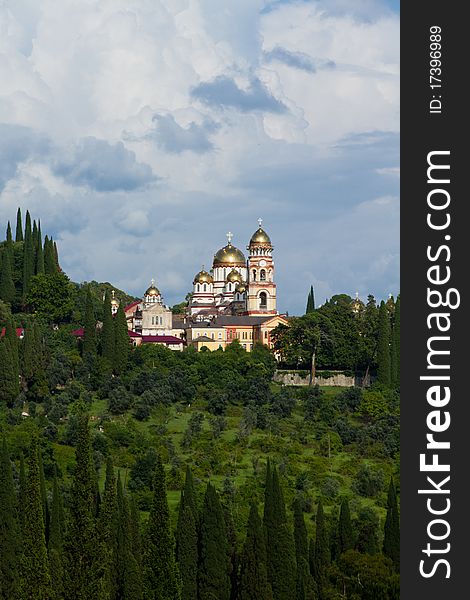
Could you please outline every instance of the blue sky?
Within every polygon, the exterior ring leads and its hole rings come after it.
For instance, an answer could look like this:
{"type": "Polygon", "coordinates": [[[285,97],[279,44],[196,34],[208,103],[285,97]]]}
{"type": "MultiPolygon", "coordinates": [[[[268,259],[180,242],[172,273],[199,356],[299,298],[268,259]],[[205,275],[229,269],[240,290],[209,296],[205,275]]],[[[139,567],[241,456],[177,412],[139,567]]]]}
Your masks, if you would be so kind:
{"type": "Polygon", "coordinates": [[[226,241],[225,232],[232,230],[235,242],[243,251],[261,216],[275,246],[279,309],[302,314],[310,284],[314,285],[318,304],[335,293],[372,293],[381,299],[399,290],[399,5],[393,0],[297,0],[63,0],[6,0],[0,7],[0,227],[14,219],[17,205],[28,208],[58,240],[62,265],[72,279],[108,281],[139,296],[154,276],[168,304],[179,302],[190,289],[193,276],[226,241]]]}

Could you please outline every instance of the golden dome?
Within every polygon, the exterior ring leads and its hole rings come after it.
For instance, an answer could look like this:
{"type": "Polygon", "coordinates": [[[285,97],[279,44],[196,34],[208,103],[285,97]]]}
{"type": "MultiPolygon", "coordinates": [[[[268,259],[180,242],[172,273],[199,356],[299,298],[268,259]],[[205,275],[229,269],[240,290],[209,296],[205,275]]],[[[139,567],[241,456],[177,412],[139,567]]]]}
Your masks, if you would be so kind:
{"type": "Polygon", "coordinates": [[[260,226],[257,231],[253,234],[250,240],[250,245],[255,245],[262,244],[271,245],[271,241],[267,233],[260,226]]]}
{"type": "Polygon", "coordinates": [[[227,282],[242,282],[242,278],[239,272],[234,269],[233,268],[227,276],[227,282]]]}
{"type": "Polygon", "coordinates": [[[146,290],[145,295],[146,296],[159,296],[161,295],[159,290],[158,289],[155,285],[155,281],[152,279],[150,287],[146,290]]]}
{"type": "Polygon", "coordinates": [[[222,248],[214,255],[213,266],[226,265],[234,265],[245,266],[246,262],[244,254],[240,250],[234,246],[229,242],[226,246],[222,248]]]}
{"type": "Polygon", "coordinates": [[[202,283],[213,283],[213,278],[206,270],[205,272],[204,268],[199,272],[197,273],[194,279],[193,284],[202,283]]]}
{"type": "Polygon", "coordinates": [[[115,297],[115,292],[116,291],[112,290],[112,298],[110,302],[112,306],[119,306],[119,302],[115,297]]]}
{"type": "Polygon", "coordinates": [[[236,292],[240,293],[244,293],[248,290],[247,289],[245,282],[240,282],[236,287],[236,292]]]}

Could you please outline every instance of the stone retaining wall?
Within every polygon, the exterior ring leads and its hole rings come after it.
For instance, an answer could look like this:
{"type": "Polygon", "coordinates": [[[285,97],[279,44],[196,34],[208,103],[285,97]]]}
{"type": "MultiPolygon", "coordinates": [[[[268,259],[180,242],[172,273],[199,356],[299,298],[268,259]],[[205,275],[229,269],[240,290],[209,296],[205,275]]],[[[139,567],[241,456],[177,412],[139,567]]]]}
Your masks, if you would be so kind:
{"type": "MultiPolygon", "coordinates": [[[[322,377],[322,371],[317,371],[315,383],[321,386],[336,386],[340,387],[363,386],[363,378],[360,376],[348,376],[341,372],[335,373],[328,377],[322,377]]],[[[274,381],[283,385],[298,386],[307,386],[309,383],[309,374],[305,375],[305,371],[301,372],[276,370],[274,377],[274,381]]],[[[365,384],[366,386],[370,386],[370,377],[369,377],[365,384]]]]}

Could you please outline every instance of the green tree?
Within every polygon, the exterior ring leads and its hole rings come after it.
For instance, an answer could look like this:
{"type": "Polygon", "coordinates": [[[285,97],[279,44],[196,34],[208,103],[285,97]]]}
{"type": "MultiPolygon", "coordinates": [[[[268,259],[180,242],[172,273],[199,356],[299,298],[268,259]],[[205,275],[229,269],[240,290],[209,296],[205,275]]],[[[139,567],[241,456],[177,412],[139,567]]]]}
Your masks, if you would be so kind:
{"type": "Polygon", "coordinates": [[[349,503],[347,499],[343,499],[341,505],[338,526],[338,536],[339,554],[340,554],[354,548],[354,540],[349,507],[349,503]]]}
{"type": "Polygon", "coordinates": [[[199,594],[199,600],[230,600],[230,575],[231,571],[230,550],[227,538],[226,526],[223,511],[215,487],[208,482],[206,490],[200,521],[199,544],[198,588],[199,594]]]}
{"type": "Polygon", "coordinates": [[[11,405],[17,397],[19,393],[19,370],[18,343],[15,330],[10,321],[6,322],[4,337],[0,337],[0,400],[11,406],[11,405]]]}
{"type": "Polygon", "coordinates": [[[97,484],[91,449],[90,436],[87,416],[83,414],[78,417],[77,424],[76,447],[76,461],[71,488],[69,519],[65,546],[66,566],[65,571],[66,597],[76,600],[88,600],[102,597],[102,579],[99,568],[100,557],[99,553],[100,549],[96,542],[97,538],[95,519],[96,509],[96,488],[97,484]]]}
{"type": "Polygon", "coordinates": [[[125,369],[128,362],[130,351],[130,346],[128,330],[126,317],[122,305],[120,305],[114,318],[114,330],[115,344],[114,367],[116,374],[122,373],[125,369]]]}
{"type": "Polygon", "coordinates": [[[315,303],[313,285],[311,285],[307,301],[306,312],[306,314],[313,312],[314,312],[315,308],[315,303]]]}
{"type": "Polygon", "coordinates": [[[262,523],[258,511],[256,503],[251,504],[247,527],[247,532],[242,554],[241,561],[239,592],[239,600],[271,600],[272,594],[268,581],[267,572],[267,561],[266,548],[262,523]]]}
{"type": "Polygon", "coordinates": [[[198,542],[197,523],[197,512],[193,479],[191,471],[188,465],[186,471],[185,485],[181,492],[181,499],[179,508],[176,535],[176,553],[182,584],[182,591],[181,596],[182,600],[191,600],[197,597],[198,542]]]}
{"type": "Polygon", "coordinates": [[[106,465],[106,475],[104,493],[100,504],[97,530],[101,546],[100,551],[100,557],[101,567],[104,573],[103,589],[105,597],[111,599],[115,598],[118,587],[117,574],[116,570],[117,554],[118,508],[117,504],[116,482],[113,465],[111,457],[108,457],[106,465]]]}
{"type": "Polygon", "coordinates": [[[382,384],[390,387],[391,381],[391,368],[390,345],[390,319],[386,304],[382,301],[380,305],[379,313],[378,334],[378,340],[377,361],[378,365],[377,374],[377,381],[382,384]]]}
{"type": "Polygon", "coordinates": [[[264,515],[263,522],[265,531],[267,550],[268,579],[271,585],[274,600],[290,600],[292,593],[296,588],[296,571],[295,550],[293,537],[288,527],[284,500],[277,470],[268,463],[266,477],[264,515]]]}
{"type": "Polygon", "coordinates": [[[22,217],[21,210],[22,209],[18,208],[17,213],[17,219],[16,230],[15,241],[18,242],[22,242],[24,238],[23,233],[22,217]]]}
{"type": "Polygon", "coordinates": [[[309,556],[308,537],[304,517],[302,505],[300,498],[296,498],[293,505],[294,519],[294,535],[296,555],[297,573],[297,577],[296,600],[308,600],[315,599],[315,587],[313,578],[310,573],[309,566],[309,556]]]}
{"type": "Polygon", "coordinates": [[[8,303],[12,303],[14,301],[16,292],[12,274],[12,258],[7,248],[5,248],[1,256],[0,267],[0,299],[8,303]]]}
{"type": "Polygon", "coordinates": [[[174,556],[174,541],[170,526],[170,518],[166,492],[165,475],[164,468],[160,456],[158,456],[155,472],[153,501],[151,506],[145,539],[143,562],[143,574],[144,592],[143,596],[145,600],[180,600],[180,584],[179,575],[174,556]]]}
{"type": "Polygon", "coordinates": [[[52,240],[46,235],[44,243],[44,268],[46,274],[53,274],[57,272],[57,267],[54,249],[54,244],[52,240]]]}
{"type": "Polygon", "coordinates": [[[31,226],[31,218],[28,210],[26,214],[25,229],[24,247],[23,270],[23,281],[22,279],[23,286],[22,290],[24,299],[26,298],[30,288],[30,283],[34,273],[35,262],[34,257],[34,249],[31,226]]]}
{"type": "Polygon", "coordinates": [[[389,484],[387,504],[387,514],[384,529],[383,553],[392,560],[396,571],[399,571],[400,563],[400,531],[398,505],[394,483],[392,477],[389,484]]]}
{"type": "Polygon", "coordinates": [[[127,497],[124,493],[122,483],[118,474],[117,489],[118,523],[117,536],[117,582],[116,599],[123,600],[141,600],[142,596],[142,578],[140,562],[140,544],[136,539],[136,531],[132,529],[137,525],[132,523],[133,516],[129,506],[127,497]]]}
{"type": "Polygon", "coordinates": [[[40,223],[39,221],[37,240],[36,257],[35,274],[39,275],[45,273],[44,256],[41,227],[40,223]]]}
{"type": "Polygon", "coordinates": [[[39,468],[40,484],[40,489],[41,499],[43,511],[43,517],[46,545],[48,544],[50,523],[50,515],[45,479],[44,470],[41,450],[39,448],[38,457],[39,468]]]}
{"type": "Polygon", "coordinates": [[[394,389],[399,389],[400,383],[400,296],[398,296],[395,305],[394,320],[392,332],[391,347],[391,384],[394,389]]]}
{"type": "Polygon", "coordinates": [[[65,527],[62,501],[57,480],[57,476],[55,476],[53,481],[50,525],[50,529],[48,547],[49,562],[52,588],[52,600],[62,600],[64,591],[63,581],[64,577],[63,552],[64,532],[65,527]]]}
{"type": "Polygon", "coordinates": [[[73,288],[68,277],[63,273],[57,272],[53,274],[38,274],[31,278],[29,292],[26,298],[26,303],[32,311],[50,322],[60,323],[68,320],[71,316],[74,306],[72,292],[73,288]]]}
{"type": "Polygon", "coordinates": [[[321,499],[320,499],[317,506],[316,523],[315,548],[314,559],[314,575],[318,588],[320,600],[326,597],[327,575],[327,571],[331,560],[329,544],[329,538],[324,516],[323,505],[321,499]]]}
{"type": "Polygon", "coordinates": [[[90,289],[88,287],[86,297],[85,318],[84,327],[83,350],[83,356],[87,358],[96,356],[97,343],[96,342],[96,320],[93,305],[93,301],[90,289]]]}
{"type": "Polygon", "coordinates": [[[101,333],[101,347],[102,355],[109,365],[109,369],[113,368],[115,352],[115,343],[114,320],[112,314],[109,290],[107,290],[104,298],[103,315],[103,325],[101,333]]]}
{"type": "Polygon", "coordinates": [[[17,505],[15,497],[12,468],[5,438],[3,439],[0,455],[0,600],[8,600],[16,598],[17,585],[18,585],[19,564],[21,553],[21,540],[20,529],[17,517],[17,505]]]}
{"type": "Polygon", "coordinates": [[[25,505],[21,508],[24,512],[24,525],[22,541],[22,553],[21,564],[20,597],[25,600],[45,600],[51,597],[51,586],[45,535],[45,529],[43,515],[43,510],[40,487],[40,473],[38,453],[38,439],[34,433],[31,443],[28,464],[28,471],[26,485],[26,494],[25,505]]]}
{"type": "Polygon", "coordinates": [[[35,322],[26,327],[24,337],[22,344],[22,372],[25,379],[28,383],[30,389],[33,389],[34,384],[38,384],[37,388],[45,379],[45,359],[42,338],[42,334],[39,325],[35,322]]]}

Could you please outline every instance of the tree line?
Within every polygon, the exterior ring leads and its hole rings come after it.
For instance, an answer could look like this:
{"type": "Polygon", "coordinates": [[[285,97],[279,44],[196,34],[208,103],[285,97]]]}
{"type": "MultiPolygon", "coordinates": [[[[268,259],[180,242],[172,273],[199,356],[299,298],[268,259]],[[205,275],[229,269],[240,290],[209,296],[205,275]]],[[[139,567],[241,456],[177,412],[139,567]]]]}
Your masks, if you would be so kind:
{"type": "Polygon", "coordinates": [[[98,487],[98,475],[93,462],[88,417],[81,414],[75,446],[76,458],[69,487],[54,473],[50,489],[46,488],[39,435],[33,434],[26,463],[20,455],[19,466],[10,460],[5,437],[2,444],[0,462],[0,598],[11,600],[87,600],[91,598],[118,600],[322,600],[345,598],[398,599],[399,541],[399,517],[394,481],[390,481],[382,553],[370,554],[358,544],[351,520],[348,500],[342,500],[338,520],[329,532],[321,499],[317,503],[314,536],[309,539],[301,501],[295,499],[291,511],[286,508],[278,469],[267,460],[262,514],[255,502],[251,503],[244,541],[239,544],[234,532],[231,503],[222,503],[214,485],[209,480],[200,504],[191,470],[187,466],[185,483],[181,492],[176,529],[172,528],[167,498],[165,469],[161,457],[157,457],[153,478],[153,497],[148,516],[143,524],[135,502],[108,457],[103,490],[98,487]]]}

